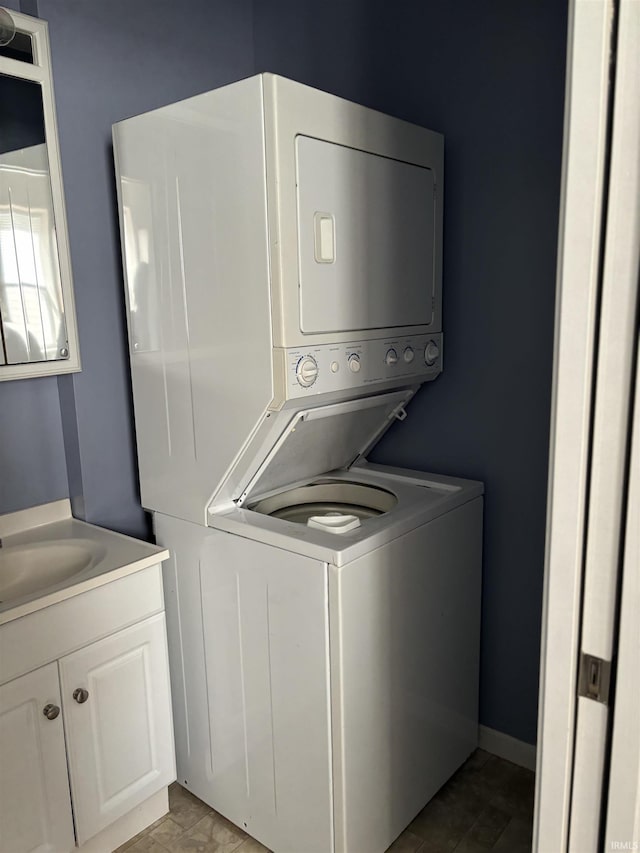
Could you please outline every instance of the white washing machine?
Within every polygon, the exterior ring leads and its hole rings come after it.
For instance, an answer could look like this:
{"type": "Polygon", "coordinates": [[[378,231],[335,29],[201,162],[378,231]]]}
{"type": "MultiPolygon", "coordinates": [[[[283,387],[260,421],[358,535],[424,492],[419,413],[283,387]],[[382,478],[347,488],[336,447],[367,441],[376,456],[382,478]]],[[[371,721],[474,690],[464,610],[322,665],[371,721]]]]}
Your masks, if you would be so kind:
{"type": "Polygon", "coordinates": [[[365,456],[421,386],[442,372],[441,291],[443,140],[433,133],[273,75],[261,75],[118,124],[114,133],[142,502],[153,513],[157,540],[171,550],[165,582],[179,782],[278,853],[382,853],[476,746],[483,484],[368,464],[365,456]]]}
{"type": "Polygon", "coordinates": [[[247,508],[216,517],[213,529],[159,514],[155,515],[158,540],[171,546],[172,558],[164,565],[179,781],[274,851],[382,853],[477,746],[478,664],[481,572],[482,486],[478,483],[372,466],[317,477],[297,488],[280,490],[247,508]],[[339,533],[306,526],[307,517],[362,520],[359,527],[339,533]]]}

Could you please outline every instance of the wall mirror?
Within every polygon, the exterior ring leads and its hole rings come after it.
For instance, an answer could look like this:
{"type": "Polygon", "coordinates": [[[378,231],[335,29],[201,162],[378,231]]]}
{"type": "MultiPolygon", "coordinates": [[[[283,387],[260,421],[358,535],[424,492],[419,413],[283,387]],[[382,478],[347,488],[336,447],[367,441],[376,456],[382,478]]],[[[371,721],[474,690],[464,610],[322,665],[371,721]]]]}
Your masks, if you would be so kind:
{"type": "Polygon", "coordinates": [[[47,26],[45,22],[0,7],[0,380],[56,374],[79,370],[80,366],[67,230],[54,103],[47,26]]]}

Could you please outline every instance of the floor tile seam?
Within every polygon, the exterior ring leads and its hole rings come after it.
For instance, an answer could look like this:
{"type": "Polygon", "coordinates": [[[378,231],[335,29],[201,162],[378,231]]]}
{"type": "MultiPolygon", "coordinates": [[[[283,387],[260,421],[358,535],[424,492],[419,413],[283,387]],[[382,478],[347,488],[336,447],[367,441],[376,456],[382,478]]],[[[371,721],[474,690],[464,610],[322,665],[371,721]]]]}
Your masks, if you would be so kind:
{"type": "MultiPolygon", "coordinates": [[[[151,837],[149,833],[145,833],[140,835],[140,836],[134,844],[124,849],[123,853],[128,853],[129,850],[134,848],[139,842],[143,840],[144,837],[151,837]]],[[[166,853],[172,853],[167,848],[155,839],[152,839],[154,843],[166,853]]]]}
{"type": "MultiPolygon", "coordinates": [[[[184,828],[177,821],[173,820],[176,825],[180,827],[182,831],[174,840],[177,841],[183,838],[186,834],[186,833],[191,831],[202,818],[201,816],[190,827],[184,828]]],[[[161,826],[163,824],[158,824],[153,830],[149,830],[146,834],[157,844],[168,853],[172,853],[169,849],[153,835],[153,831],[161,826]]],[[[171,811],[165,817],[162,823],[164,823],[167,819],[171,819],[171,811]]]]}
{"type": "MultiPolygon", "coordinates": [[[[213,809],[209,809],[209,811],[197,819],[196,822],[189,827],[185,829],[172,841],[172,845],[179,842],[186,837],[188,833],[192,832],[199,823],[207,817],[212,816],[216,819],[219,815],[213,809]]],[[[250,836],[240,837],[237,844],[227,849],[232,853],[240,847],[250,836]]],[[[151,832],[148,832],[149,837],[164,850],[168,853],[172,851],[156,839],[151,832]]],[[[166,818],[171,818],[171,813],[166,814],[166,818]]],[[[173,822],[180,826],[176,821],[173,822]]]]}
{"type": "MultiPolygon", "coordinates": [[[[209,811],[203,814],[199,815],[193,823],[184,828],[180,822],[172,818],[170,811],[166,817],[172,819],[175,824],[179,826],[182,830],[180,837],[186,832],[190,831],[198,823],[205,817],[209,815],[214,814],[213,810],[209,810],[209,811]]],[[[148,833],[151,834],[151,832],[148,833]]]]}
{"type": "Polygon", "coordinates": [[[510,815],[509,819],[498,836],[495,840],[491,848],[489,848],[489,851],[493,850],[499,842],[502,837],[509,827],[514,819],[514,815],[510,815]]]}
{"type": "Polygon", "coordinates": [[[119,845],[113,853],[127,853],[145,838],[150,837],[150,828],[146,828],[128,840],[119,845]]]}
{"type": "Polygon", "coordinates": [[[511,819],[518,816],[524,817],[529,815],[530,810],[524,803],[521,809],[515,808],[505,808],[505,803],[503,799],[501,802],[500,797],[505,797],[505,792],[498,791],[494,793],[488,801],[488,804],[508,814],[511,819]]]}
{"type": "MultiPolygon", "coordinates": [[[[183,837],[185,833],[194,828],[204,817],[213,816],[215,820],[221,819],[222,824],[228,824],[232,831],[236,831],[241,833],[241,844],[252,837],[244,830],[236,825],[231,821],[208,804],[201,800],[193,793],[176,781],[174,784],[180,793],[179,798],[183,793],[186,798],[190,797],[195,799],[200,804],[204,805],[208,810],[196,820],[190,827],[183,830],[176,840],[183,837]]],[[[172,816],[171,808],[164,817],[164,819],[171,818],[175,824],[181,825],[172,816]]],[[[241,845],[236,845],[233,849],[234,850],[241,845]]]]}
{"type": "MultiPolygon", "coordinates": [[[[488,850],[490,850],[496,842],[506,827],[511,821],[513,819],[514,815],[496,806],[492,807],[506,817],[506,822],[492,843],[488,846],[479,841],[474,840],[477,846],[484,847],[488,850]]],[[[470,836],[473,831],[478,825],[487,812],[487,807],[493,804],[487,804],[478,815],[476,819],[466,832],[465,834],[459,843],[465,838],[470,836]]]]}
{"type": "MultiPolygon", "coordinates": [[[[159,846],[163,850],[168,852],[166,853],[171,853],[170,849],[156,838],[149,833],[149,837],[153,840],[153,842],[159,846]]],[[[186,830],[178,836],[173,840],[178,841],[185,835],[188,830],[186,830]]]]}

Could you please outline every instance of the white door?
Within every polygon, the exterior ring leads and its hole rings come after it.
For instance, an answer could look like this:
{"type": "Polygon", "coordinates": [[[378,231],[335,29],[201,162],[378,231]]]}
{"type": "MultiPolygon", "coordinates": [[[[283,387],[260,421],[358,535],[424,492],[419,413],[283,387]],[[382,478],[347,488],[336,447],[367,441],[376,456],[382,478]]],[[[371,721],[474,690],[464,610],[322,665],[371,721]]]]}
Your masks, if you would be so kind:
{"type": "Polygon", "coordinates": [[[69,767],[79,845],[175,779],[172,723],[166,645],[164,614],[160,614],[88,646],[62,659],[59,664],[68,745],[69,767]]]}
{"type": "Polygon", "coordinates": [[[64,735],[57,667],[52,663],[0,687],[0,850],[4,853],[61,853],[72,850],[75,845],[66,760],[64,735]]]}
{"type": "Polygon", "coordinates": [[[632,443],[623,570],[616,687],[605,837],[606,850],[633,849],[633,841],[640,848],[640,623],[638,617],[640,610],[640,365],[637,364],[634,429],[632,443]]]}
{"type": "MultiPolygon", "coordinates": [[[[637,337],[638,278],[640,273],[640,111],[640,4],[635,0],[574,0],[570,8],[565,143],[559,253],[557,319],[541,679],[535,848],[540,853],[570,850],[581,853],[603,849],[607,817],[605,781],[610,767],[611,708],[619,698],[608,685],[616,669],[620,592],[623,613],[638,599],[629,581],[621,586],[623,549],[630,534],[625,528],[631,468],[629,450],[637,337]]],[[[621,657],[618,687],[631,690],[632,705],[640,681],[637,644],[630,659],[621,657]]],[[[640,739],[627,739],[621,769],[640,765],[640,739]]],[[[638,845],[640,838],[616,839],[638,845]]]]}
{"type": "MultiPolygon", "coordinates": [[[[625,539],[625,507],[629,469],[628,454],[636,346],[636,317],[640,261],[640,2],[624,0],[618,6],[618,32],[612,34],[612,53],[615,57],[613,105],[610,109],[611,135],[609,145],[607,193],[602,245],[604,250],[601,271],[591,437],[584,563],[580,649],[582,657],[576,719],[569,849],[578,852],[601,848],[605,816],[603,783],[609,763],[609,734],[616,697],[606,688],[610,669],[613,673],[616,663],[618,601],[622,555],[625,539]],[[598,677],[596,668],[601,667],[601,688],[585,682],[598,677]]],[[[640,671],[629,672],[630,684],[639,685],[640,671]]]]}

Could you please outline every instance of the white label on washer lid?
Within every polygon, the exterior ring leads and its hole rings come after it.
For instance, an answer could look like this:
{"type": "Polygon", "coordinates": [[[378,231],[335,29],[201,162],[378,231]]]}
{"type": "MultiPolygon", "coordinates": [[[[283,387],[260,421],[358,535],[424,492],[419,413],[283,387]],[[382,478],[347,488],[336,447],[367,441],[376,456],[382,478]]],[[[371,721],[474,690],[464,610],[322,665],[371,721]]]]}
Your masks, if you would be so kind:
{"type": "Polygon", "coordinates": [[[361,525],[360,519],[356,515],[333,513],[329,513],[321,516],[312,516],[307,521],[307,526],[312,528],[342,534],[357,528],[361,525]]]}
{"type": "Polygon", "coordinates": [[[319,263],[333,263],[335,259],[334,219],[332,214],[320,212],[314,213],[314,226],[315,260],[319,263]]]}

